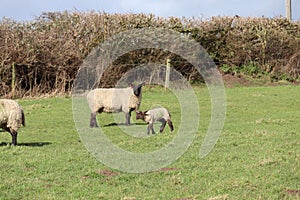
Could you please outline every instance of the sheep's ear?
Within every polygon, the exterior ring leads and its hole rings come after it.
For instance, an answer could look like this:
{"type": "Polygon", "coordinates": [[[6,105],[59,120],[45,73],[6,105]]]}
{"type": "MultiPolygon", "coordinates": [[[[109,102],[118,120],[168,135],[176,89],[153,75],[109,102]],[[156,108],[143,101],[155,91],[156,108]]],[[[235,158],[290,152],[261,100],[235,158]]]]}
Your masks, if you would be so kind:
{"type": "Polygon", "coordinates": [[[145,115],[149,115],[147,114],[145,114],[149,111],[148,110],[142,113],[145,115]]]}

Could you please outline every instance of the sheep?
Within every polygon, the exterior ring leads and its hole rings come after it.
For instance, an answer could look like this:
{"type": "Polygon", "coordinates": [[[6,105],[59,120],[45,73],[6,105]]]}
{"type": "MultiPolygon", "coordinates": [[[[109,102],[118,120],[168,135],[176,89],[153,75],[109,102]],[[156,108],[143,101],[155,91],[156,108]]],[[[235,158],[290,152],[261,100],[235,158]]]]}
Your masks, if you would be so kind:
{"type": "Polygon", "coordinates": [[[23,109],[16,101],[7,99],[0,99],[0,128],[1,128],[10,133],[12,137],[12,145],[16,146],[17,144],[17,132],[21,125],[25,126],[25,117],[23,109]]]}
{"type": "Polygon", "coordinates": [[[96,114],[104,112],[109,113],[124,112],[126,121],[124,125],[130,125],[131,112],[139,108],[141,102],[142,96],[142,87],[145,83],[135,85],[131,84],[131,86],[126,88],[100,88],[92,90],[87,94],[87,99],[89,106],[91,110],[90,123],[90,128],[98,127],[96,118],[96,114]]]}
{"type": "Polygon", "coordinates": [[[149,134],[151,128],[152,134],[155,134],[154,130],[153,125],[155,121],[160,121],[162,124],[160,128],[160,132],[164,132],[163,131],[167,122],[172,133],[173,129],[174,131],[173,125],[171,120],[171,116],[169,112],[166,108],[156,108],[144,112],[137,110],[136,113],[136,117],[137,121],[139,119],[146,121],[148,125],[147,130],[147,134],[149,134]]]}

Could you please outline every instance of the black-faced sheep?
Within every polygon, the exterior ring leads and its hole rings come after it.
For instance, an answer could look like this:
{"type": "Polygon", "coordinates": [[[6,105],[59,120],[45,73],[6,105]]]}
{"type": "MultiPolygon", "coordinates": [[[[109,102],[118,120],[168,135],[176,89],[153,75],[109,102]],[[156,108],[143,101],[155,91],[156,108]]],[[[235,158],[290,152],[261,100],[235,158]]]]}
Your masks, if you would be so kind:
{"type": "Polygon", "coordinates": [[[131,112],[139,108],[141,102],[142,96],[142,87],[145,83],[140,83],[142,84],[134,85],[132,83],[131,87],[125,88],[100,88],[92,90],[88,93],[87,97],[88,103],[92,113],[90,119],[90,127],[98,127],[96,118],[96,114],[104,112],[109,113],[124,112],[126,120],[125,124],[129,126],[130,122],[131,112]]]}
{"type": "Polygon", "coordinates": [[[25,117],[24,112],[22,108],[16,101],[12,100],[4,99],[0,99],[0,128],[1,128],[7,131],[11,134],[12,138],[12,143],[13,145],[17,145],[17,132],[21,125],[25,126],[25,117]]]}
{"type": "Polygon", "coordinates": [[[156,108],[144,112],[137,110],[136,113],[136,119],[140,119],[143,120],[148,123],[147,134],[149,134],[151,129],[153,135],[154,134],[155,134],[154,130],[153,125],[155,121],[160,121],[162,124],[160,128],[160,132],[164,132],[163,131],[167,122],[169,126],[172,133],[173,129],[174,131],[173,125],[171,120],[171,116],[168,110],[164,108],[156,108]]]}

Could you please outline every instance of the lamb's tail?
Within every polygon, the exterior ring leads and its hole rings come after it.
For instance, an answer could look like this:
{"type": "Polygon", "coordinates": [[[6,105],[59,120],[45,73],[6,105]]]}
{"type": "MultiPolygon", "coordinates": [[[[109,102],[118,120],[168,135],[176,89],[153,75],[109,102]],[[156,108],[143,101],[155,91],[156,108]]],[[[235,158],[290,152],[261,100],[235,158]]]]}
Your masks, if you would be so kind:
{"type": "Polygon", "coordinates": [[[171,120],[169,120],[171,119],[167,120],[167,122],[170,128],[171,132],[174,130],[173,124],[171,120]]]}
{"type": "Polygon", "coordinates": [[[169,111],[168,112],[170,119],[171,117],[171,115],[169,111]]]}
{"type": "Polygon", "coordinates": [[[23,109],[21,109],[21,113],[22,117],[21,115],[22,119],[22,124],[25,128],[25,115],[23,109]]]}

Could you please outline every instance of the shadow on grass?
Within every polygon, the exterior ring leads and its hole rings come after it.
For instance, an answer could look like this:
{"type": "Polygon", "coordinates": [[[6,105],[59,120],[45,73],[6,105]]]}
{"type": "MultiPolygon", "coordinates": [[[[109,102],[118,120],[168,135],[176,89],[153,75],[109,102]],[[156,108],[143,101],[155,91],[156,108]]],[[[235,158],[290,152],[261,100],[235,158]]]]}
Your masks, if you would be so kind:
{"type": "Polygon", "coordinates": [[[109,123],[111,124],[103,125],[103,127],[118,126],[130,126],[139,125],[137,126],[144,125],[148,125],[145,123],[136,123],[128,125],[127,125],[124,123],[109,123]]]}
{"type": "MultiPolygon", "coordinates": [[[[53,144],[49,142],[35,142],[31,143],[18,143],[17,146],[21,146],[36,147],[40,147],[48,145],[49,145],[53,144]]],[[[2,142],[1,144],[0,142],[0,147],[3,146],[7,146],[9,143],[11,146],[11,143],[2,142]]]]}

